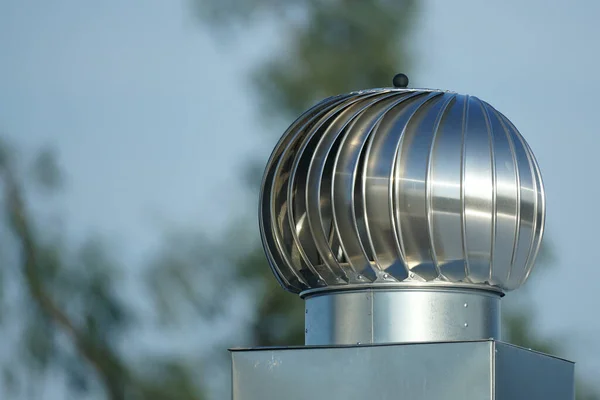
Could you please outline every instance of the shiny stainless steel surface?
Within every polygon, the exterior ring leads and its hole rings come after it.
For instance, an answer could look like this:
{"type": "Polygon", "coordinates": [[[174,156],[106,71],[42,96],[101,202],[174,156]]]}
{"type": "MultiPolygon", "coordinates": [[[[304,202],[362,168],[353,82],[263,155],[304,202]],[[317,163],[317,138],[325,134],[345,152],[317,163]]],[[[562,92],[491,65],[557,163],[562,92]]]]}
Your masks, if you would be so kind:
{"type": "Polygon", "coordinates": [[[375,284],[371,290],[363,285],[355,285],[355,290],[341,290],[318,292],[305,297],[305,345],[342,345],[384,343],[403,343],[480,340],[485,339],[500,339],[500,294],[489,291],[446,287],[434,287],[409,289],[405,288],[393,290],[383,289],[375,284]]]}
{"type": "Polygon", "coordinates": [[[400,286],[417,283],[426,286],[433,282],[464,283],[510,291],[523,284],[531,271],[543,236],[545,213],[545,197],[540,171],[531,149],[511,122],[489,104],[475,97],[443,91],[389,88],[361,91],[326,99],[309,110],[290,126],[275,148],[267,165],[262,183],[259,219],[263,243],[271,266],[282,286],[295,293],[316,288],[343,288],[350,285],[370,284],[400,286]]]}
{"type": "Polygon", "coordinates": [[[545,218],[545,196],[540,170],[531,149],[512,123],[491,105],[475,97],[437,90],[405,89],[409,79],[400,73],[393,80],[397,88],[371,89],[328,98],[301,115],[283,135],[269,159],[262,182],[259,217],[262,240],[269,263],[281,285],[305,299],[305,347],[232,350],[232,394],[234,400],[305,399],[406,399],[574,400],[574,363],[500,343],[500,300],[504,293],[522,286],[532,270],[542,240],[545,218]]]}
{"type": "Polygon", "coordinates": [[[574,365],[570,362],[495,341],[474,341],[440,343],[330,347],[277,348],[248,350],[232,350],[232,400],[335,400],[394,399],[429,400],[434,399],[459,400],[574,400],[574,365]]]}

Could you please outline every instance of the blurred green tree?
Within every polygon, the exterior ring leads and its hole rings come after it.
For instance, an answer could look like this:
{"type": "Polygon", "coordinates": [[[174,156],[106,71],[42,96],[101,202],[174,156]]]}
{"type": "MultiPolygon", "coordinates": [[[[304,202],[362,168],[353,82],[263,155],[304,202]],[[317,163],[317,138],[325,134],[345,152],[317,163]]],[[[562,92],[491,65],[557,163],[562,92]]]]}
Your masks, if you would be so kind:
{"type": "Polygon", "coordinates": [[[129,361],[118,344],[122,336],[136,319],[116,291],[121,265],[108,252],[100,239],[92,237],[74,251],[67,246],[55,218],[47,221],[44,207],[34,207],[40,203],[51,203],[50,196],[63,186],[64,180],[51,149],[42,149],[28,165],[23,165],[17,151],[3,141],[0,145],[0,184],[3,192],[0,200],[2,245],[1,252],[3,267],[0,271],[0,310],[7,343],[14,337],[16,351],[2,364],[2,381],[6,395],[12,398],[46,398],[47,387],[44,382],[51,376],[62,376],[67,379],[66,392],[78,398],[97,398],[99,393],[112,400],[131,399],[165,399],[200,400],[205,398],[192,371],[183,361],[147,356],[145,362],[153,366],[152,371],[144,370],[134,363],[129,361]],[[33,196],[26,196],[32,192],[38,192],[33,196]],[[30,201],[34,196],[39,202],[30,201]]]}

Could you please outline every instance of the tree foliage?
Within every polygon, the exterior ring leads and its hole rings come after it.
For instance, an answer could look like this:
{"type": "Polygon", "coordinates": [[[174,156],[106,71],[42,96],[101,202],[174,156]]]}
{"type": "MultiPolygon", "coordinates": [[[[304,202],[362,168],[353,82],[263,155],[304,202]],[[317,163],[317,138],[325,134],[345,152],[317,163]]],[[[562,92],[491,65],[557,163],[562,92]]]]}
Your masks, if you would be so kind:
{"type": "Polygon", "coordinates": [[[2,321],[16,328],[16,351],[11,356],[22,362],[10,362],[3,365],[3,384],[11,398],[39,398],[44,396],[45,388],[41,382],[50,374],[60,374],[66,379],[68,392],[81,399],[99,392],[111,399],[203,399],[195,378],[180,360],[147,357],[159,373],[152,377],[141,373],[128,361],[119,345],[119,341],[136,319],[117,292],[119,272],[123,269],[98,238],[91,238],[74,250],[67,246],[60,230],[46,229],[36,221],[43,221],[43,212],[37,212],[28,194],[35,189],[42,189],[45,194],[41,199],[45,202],[64,181],[51,149],[42,149],[26,169],[19,163],[20,159],[8,144],[2,143],[0,147],[0,180],[3,192],[1,202],[3,251],[2,288],[2,316],[15,315],[10,321],[2,321]]]}
{"type": "Polygon", "coordinates": [[[319,100],[332,95],[365,88],[389,86],[395,72],[407,71],[410,67],[408,40],[418,3],[414,0],[371,0],[365,1],[343,0],[308,0],[292,1],[256,0],[252,1],[234,0],[223,1],[209,0],[193,0],[200,18],[221,34],[235,26],[258,23],[269,17],[275,18],[279,21],[281,45],[261,64],[251,73],[264,115],[282,117],[286,120],[294,119],[302,112],[319,100]]]}

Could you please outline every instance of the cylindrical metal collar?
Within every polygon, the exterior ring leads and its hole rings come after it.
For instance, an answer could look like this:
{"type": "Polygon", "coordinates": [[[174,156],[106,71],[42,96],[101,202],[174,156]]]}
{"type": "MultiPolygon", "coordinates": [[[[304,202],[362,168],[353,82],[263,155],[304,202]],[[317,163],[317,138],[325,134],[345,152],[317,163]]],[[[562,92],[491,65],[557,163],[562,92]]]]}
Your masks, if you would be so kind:
{"type": "Polygon", "coordinates": [[[462,341],[486,339],[500,339],[500,303],[501,293],[483,290],[447,287],[421,287],[417,288],[372,288],[368,289],[306,293],[305,338],[305,345],[338,345],[378,343],[400,343],[462,341]]]}

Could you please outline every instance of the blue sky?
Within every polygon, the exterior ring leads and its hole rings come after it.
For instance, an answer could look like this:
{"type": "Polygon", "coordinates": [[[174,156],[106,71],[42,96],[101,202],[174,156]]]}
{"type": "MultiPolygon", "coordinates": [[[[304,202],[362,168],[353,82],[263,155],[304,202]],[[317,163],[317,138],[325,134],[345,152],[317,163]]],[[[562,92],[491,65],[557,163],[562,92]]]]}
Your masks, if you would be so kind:
{"type": "MultiPolygon", "coordinates": [[[[278,47],[276,26],[265,20],[226,42],[217,41],[192,18],[186,1],[143,0],[90,2],[72,0],[0,2],[0,129],[28,150],[49,142],[57,147],[70,180],[63,209],[68,214],[67,229],[74,238],[95,230],[110,237],[130,265],[134,265],[157,244],[157,235],[165,226],[196,225],[219,234],[234,215],[246,213],[248,203],[240,184],[243,161],[250,155],[267,157],[276,137],[263,134],[266,129],[256,115],[255,101],[245,81],[248,69],[278,47]]],[[[600,217],[595,211],[600,192],[597,182],[599,137],[597,120],[600,61],[598,50],[600,3],[595,1],[509,0],[498,2],[425,0],[411,43],[417,57],[415,70],[411,75],[411,86],[442,88],[475,95],[491,103],[509,117],[524,135],[538,158],[548,193],[547,233],[555,245],[560,261],[550,274],[532,274],[531,286],[540,315],[539,330],[572,340],[567,355],[578,362],[578,370],[592,377],[600,374],[600,344],[595,338],[600,331],[598,289],[600,285],[600,270],[593,257],[600,217]]]]}

